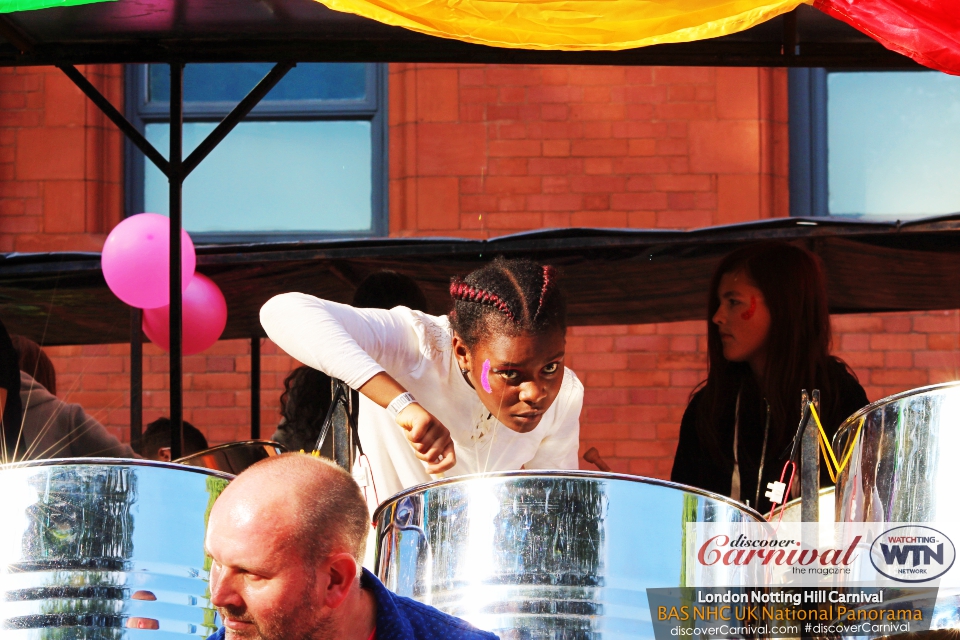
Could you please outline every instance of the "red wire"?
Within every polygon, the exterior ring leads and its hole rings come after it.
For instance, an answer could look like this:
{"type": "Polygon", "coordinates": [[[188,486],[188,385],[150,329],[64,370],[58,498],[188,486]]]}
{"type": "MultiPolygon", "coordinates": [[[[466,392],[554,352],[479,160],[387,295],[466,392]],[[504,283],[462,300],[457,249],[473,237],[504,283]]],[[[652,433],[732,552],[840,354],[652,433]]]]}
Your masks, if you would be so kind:
{"type": "Polygon", "coordinates": [[[790,468],[790,477],[781,503],[772,503],[772,505],[766,521],[771,522],[775,511],[778,505],[780,506],[780,515],[777,524],[777,528],[782,521],[783,513],[785,509],[785,505],[790,494],[795,476],[796,469],[796,465],[792,460],[788,460],[784,465],[779,482],[783,483],[788,468],[790,468]]]}

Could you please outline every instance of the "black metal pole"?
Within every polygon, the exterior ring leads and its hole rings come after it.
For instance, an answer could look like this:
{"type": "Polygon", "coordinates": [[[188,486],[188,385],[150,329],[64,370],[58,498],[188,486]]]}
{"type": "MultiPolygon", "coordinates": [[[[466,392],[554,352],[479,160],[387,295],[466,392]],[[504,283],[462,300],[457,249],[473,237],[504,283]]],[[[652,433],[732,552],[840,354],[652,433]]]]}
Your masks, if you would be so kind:
{"type": "Polygon", "coordinates": [[[160,171],[169,177],[169,163],[162,155],[144,136],[135,126],[131,123],[72,65],[60,65],[59,67],[91,100],[125,135],[160,171]]]}
{"type": "Polygon", "coordinates": [[[168,159],[169,170],[170,264],[169,364],[170,386],[171,453],[172,460],[182,457],[183,426],[182,403],[182,303],[181,270],[182,190],[183,182],[182,147],[183,125],[183,64],[178,62],[170,64],[170,151],[168,159]]]}
{"type": "Polygon", "coordinates": [[[271,70],[241,101],[195,149],[184,161],[183,165],[184,176],[189,175],[200,163],[273,88],[279,83],[289,70],[297,64],[293,62],[282,62],[276,64],[271,70]]]}
{"type": "Polygon", "coordinates": [[[142,310],[137,308],[131,308],[130,325],[130,440],[132,449],[137,453],[141,453],[142,425],[142,390],[143,372],[142,349],[142,310]]]}
{"type": "Polygon", "coordinates": [[[261,401],[260,395],[261,389],[260,379],[261,375],[261,362],[260,337],[251,337],[251,428],[250,435],[251,439],[260,439],[261,435],[260,409],[261,401]]]}

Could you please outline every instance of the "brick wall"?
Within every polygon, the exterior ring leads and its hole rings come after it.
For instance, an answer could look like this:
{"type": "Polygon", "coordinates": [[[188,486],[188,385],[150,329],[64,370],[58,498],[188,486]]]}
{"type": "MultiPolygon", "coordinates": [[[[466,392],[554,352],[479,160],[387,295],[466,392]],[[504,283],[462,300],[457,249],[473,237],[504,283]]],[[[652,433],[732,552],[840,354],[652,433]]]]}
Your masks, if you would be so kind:
{"type": "MultiPolygon", "coordinates": [[[[201,354],[184,357],[184,418],[203,431],[211,445],[250,438],[250,345],[248,340],[221,341],[201,354]]],[[[79,404],[123,441],[129,441],[130,385],[129,344],[47,347],[57,372],[58,397],[79,404]]],[[[261,344],[261,437],[270,438],[279,420],[279,400],[285,376],[298,364],[265,338],[261,344]]],[[[148,342],[144,347],[143,370],[143,425],[159,417],[169,415],[169,362],[167,354],[148,342]]]]}
{"type": "Polygon", "coordinates": [[[397,235],[455,234],[482,237],[538,228],[575,226],[688,228],[788,215],[788,172],[786,75],[785,70],[673,68],[409,65],[390,65],[390,230],[397,235]]]}
{"type": "MultiPolygon", "coordinates": [[[[690,392],[706,376],[706,342],[705,321],[647,325],[572,328],[567,339],[573,353],[570,364],[587,386],[582,422],[581,452],[594,445],[616,471],[669,478],[680,422],[690,392]]],[[[834,352],[852,367],[871,401],[912,388],[960,378],[960,314],[956,311],[851,315],[833,316],[834,352]]]]}
{"type": "MultiPolygon", "coordinates": [[[[390,229],[392,235],[447,235],[485,237],[549,226],[688,228],[788,215],[786,77],[782,70],[735,69],[413,65],[390,66],[390,229]]],[[[120,138],[56,69],[6,70],[0,70],[0,250],[99,249],[106,231],[120,218],[120,138]]],[[[571,328],[568,335],[569,364],[587,385],[582,424],[582,450],[595,445],[615,470],[661,477],[669,475],[680,418],[691,390],[705,375],[705,334],[703,321],[664,324],[571,328]]],[[[960,363],[960,314],[952,312],[834,317],[836,351],[853,366],[871,399],[925,384],[958,378],[960,363]]],[[[185,417],[206,432],[212,444],[245,438],[249,433],[249,343],[225,340],[201,355],[184,358],[185,417]]],[[[50,348],[59,373],[60,396],[83,405],[125,440],[129,413],[129,362],[127,345],[50,348]]],[[[275,424],[282,380],[295,363],[266,340],[262,352],[262,432],[269,437],[275,424]]],[[[166,356],[149,344],[145,347],[144,420],[167,414],[166,356]]],[[[92,66],[85,71],[120,104],[119,70],[92,66]]]]}
{"type": "MultiPolygon", "coordinates": [[[[0,69],[0,251],[99,251],[107,232],[122,219],[122,135],[61,71],[55,68],[6,68],[0,69]]],[[[119,65],[89,65],[80,69],[100,91],[122,110],[122,73],[119,65]]]]}

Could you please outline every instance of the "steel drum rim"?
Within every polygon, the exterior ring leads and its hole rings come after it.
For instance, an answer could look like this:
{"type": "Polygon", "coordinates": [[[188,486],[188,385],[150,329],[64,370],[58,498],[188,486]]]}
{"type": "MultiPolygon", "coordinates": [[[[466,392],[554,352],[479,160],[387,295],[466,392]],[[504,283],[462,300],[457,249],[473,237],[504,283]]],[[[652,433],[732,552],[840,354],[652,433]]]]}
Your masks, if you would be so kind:
{"type": "Polygon", "coordinates": [[[832,442],[835,446],[843,432],[844,433],[858,423],[859,419],[873,412],[882,407],[908,397],[924,395],[933,392],[953,388],[960,388],[960,381],[954,381],[950,382],[929,385],[904,391],[875,401],[863,407],[846,419],[838,428],[832,442]]]}
{"type": "Polygon", "coordinates": [[[254,445],[271,446],[281,449],[285,453],[289,451],[281,444],[275,441],[260,439],[251,439],[249,440],[239,441],[227,443],[208,448],[189,455],[178,458],[172,463],[178,464],[188,460],[220,451],[243,446],[254,445]]]}
{"type": "Polygon", "coordinates": [[[142,459],[99,457],[81,457],[79,458],[57,458],[23,461],[11,463],[0,464],[0,472],[31,467],[60,466],[132,466],[162,468],[203,474],[227,480],[232,480],[236,477],[231,474],[206,468],[180,464],[173,462],[166,462],[142,459]]]}
{"type": "Polygon", "coordinates": [[[442,486],[475,480],[501,478],[545,477],[583,479],[621,480],[676,489],[709,498],[721,502],[738,509],[761,523],[766,523],[765,518],[753,508],[731,498],[696,487],[670,481],[636,475],[585,470],[515,470],[489,473],[470,474],[440,479],[414,486],[397,493],[383,501],[374,512],[372,522],[377,525],[383,512],[395,503],[405,497],[442,486]]]}

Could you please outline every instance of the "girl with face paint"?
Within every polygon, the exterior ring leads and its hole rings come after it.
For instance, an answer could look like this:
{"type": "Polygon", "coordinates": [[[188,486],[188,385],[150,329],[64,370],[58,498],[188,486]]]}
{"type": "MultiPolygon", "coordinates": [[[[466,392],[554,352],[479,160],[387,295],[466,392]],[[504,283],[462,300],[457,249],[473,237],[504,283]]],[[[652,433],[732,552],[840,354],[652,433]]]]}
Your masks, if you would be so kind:
{"type": "Polygon", "coordinates": [[[431,474],[458,475],[489,471],[525,469],[576,469],[583,387],[574,374],[564,367],[565,333],[565,305],[555,269],[524,260],[499,259],[450,285],[453,308],[446,316],[433,316],[400,306],[389,310],[355,308],[297,293],[282,294],[268,301],[261,311],[261,322],[269,337],[288,353],[305,364],[340,379],[361,393],[359,433],[373,472],[377,496],[381,501],[405,488],[431,480],[431,474]]]}
{"type": "MultiPolygon", "coordinates": [[[[818,259],[808,251],[786,243],[770,242],[748,246],[723,258],[711,281],[708,305],[708,377],[694,390],[682,420],[678,446],[670,479],[732,497],[766,513],[772,505],[764,495],[768,483],[779,479],[800,419],[801,390],[821,389],[820,417],[830,438],[845,419],[868,402],[865,392],[845,362],[829,354],[831,334],[825,280],[818,259]]],[[[821,465],[821,487],[831,484],[825,465],[821,465]]]]}

